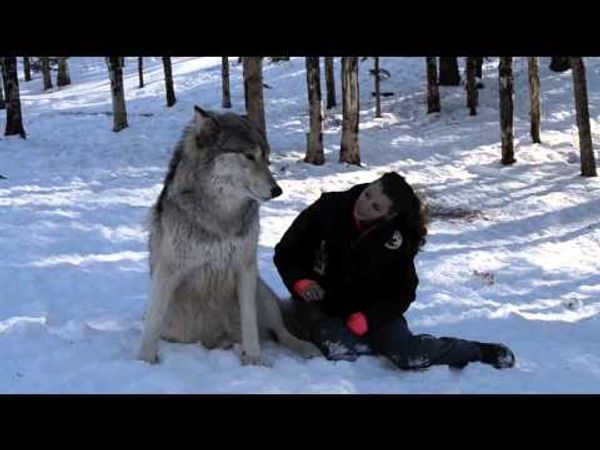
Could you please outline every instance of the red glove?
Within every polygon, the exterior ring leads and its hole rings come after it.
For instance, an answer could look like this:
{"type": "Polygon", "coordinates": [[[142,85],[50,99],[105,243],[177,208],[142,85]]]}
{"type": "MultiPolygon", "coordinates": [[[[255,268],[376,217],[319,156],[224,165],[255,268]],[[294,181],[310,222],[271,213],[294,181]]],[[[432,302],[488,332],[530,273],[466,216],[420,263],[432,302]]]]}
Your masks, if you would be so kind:
{"type": "Polygon", "coordinates": [[[320,301],[324,298],[325,293],[323,289],[316,281],[309,279],[302,279],[295,282],[293,286],[294,292],[299,296],[306,301],[310,302],[315,301],[320,301]]]}
{"type": "Polygon", "coordinates": [[[297,281],[296,281],[293,286],[295,293],[301,297],[303,297],[306,290],[310,288],[314,282],[313,280],[309,279],[302,279],[297,281]]]}
{"type": "Polygon", "coordinates": [[[356,335],[361,336],[365,335],[368,330],[368,325],[366,317],[363,313],[357,312],[352,314],[348,317],[346,321],[346,325],[351,332],[356,335]]]}

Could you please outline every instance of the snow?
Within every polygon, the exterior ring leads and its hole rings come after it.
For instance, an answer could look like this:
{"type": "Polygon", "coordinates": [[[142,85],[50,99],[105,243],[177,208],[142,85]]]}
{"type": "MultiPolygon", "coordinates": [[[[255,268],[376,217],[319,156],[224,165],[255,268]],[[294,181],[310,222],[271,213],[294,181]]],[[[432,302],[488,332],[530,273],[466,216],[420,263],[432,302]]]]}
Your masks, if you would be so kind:
{"type": "MultiPolygon", "coordinates": [[[[421,286],[407,317],[413,332],[505,343],[516,352],[517,367],[502,371],[476,363],[459,372],[440,365],[423,371],[403,372],[376,356],[362,356],[356,361],[305,360],[272,342],[262,345],[269,367],[241,367],[238,346],[231,350],[208,350],[199,345],[160,343],[161,364],[150,366],[135,359],[149,284],[146,217],[159,192],[173,147],[196,105],[220,110],[220,58],[172,58],[177,104],[166,109],[161,58],[145,58],[145,88],[138,89],[136,58],[127,58],[125,84],[130,128],[113,134],[108,76],[103,58],[70,58],[72,86],[43,93],[40,74],[28,83],[20,80],[26,139],[1,137],[0,146],[0,224],[0,393],[600,393],[600,179],[581,178],[570,72],[559,74],[548,71],[548,58],[540,58],[543,144],[532,144],[529,136],[527,67],[525,58],[515,58],[515,166],[500,165],[497,60],[486,61],[477,117],[468,116],[464,87],[440,87],[442,113],[426,116],[425,58],[382,58],[381,65],[393,75],[382,82],[382,90],[396,94],[382,99],[383,118],[375,119],[370,59],[360,64],[361,100],[360,144],[363,167],[348,166],[337,163],[341,126],[340,107],[326,113],[324,143],[327,163],[319,168],[303,164],[308,118],[303,57],[279,64],[265,64],[264,79],[271,88],[264,91],[273,170],[285,194],[262,207],[259,265],[262,276],[284,298],[287,293],[272,263],[273,248],[298,213],[325,191],[344,190],[357,183],[372,181],[388,170],[398,170],[422,193],[434,212],[427,244],[416,260],[421,286]]],[[[593,142],[600,140],[600,58],[586,58],[593,142]]],[[[231,58],[231,88],[234,111],[243,112],[241,67],[231,58]]]]}

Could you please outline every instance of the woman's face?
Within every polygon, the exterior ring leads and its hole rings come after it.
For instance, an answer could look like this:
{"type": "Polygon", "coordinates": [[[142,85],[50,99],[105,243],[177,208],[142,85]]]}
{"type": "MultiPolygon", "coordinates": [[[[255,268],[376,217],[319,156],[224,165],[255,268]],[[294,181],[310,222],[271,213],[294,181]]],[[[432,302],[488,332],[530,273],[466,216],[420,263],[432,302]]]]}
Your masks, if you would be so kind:
{"type": "Polygon", "coordinates": [[[354,212],[355,218],[362,222],[372,222],[385,217],[390,213],[393,203],[391,199],[384,194],[380,181],[375,181],[365,188],[365,189],[356,200],[354,212]]]}

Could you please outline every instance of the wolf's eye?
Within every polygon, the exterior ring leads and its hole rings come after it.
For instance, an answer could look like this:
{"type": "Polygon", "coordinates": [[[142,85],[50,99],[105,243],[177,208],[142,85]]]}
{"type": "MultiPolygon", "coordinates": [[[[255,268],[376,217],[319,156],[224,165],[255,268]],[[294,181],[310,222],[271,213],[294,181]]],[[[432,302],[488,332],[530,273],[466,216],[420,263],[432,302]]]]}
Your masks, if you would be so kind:
{"type": "Polygon", "coordinates": [[[251,154],[244,154],[247,159],[251,161],[255,161],[255,156],[251,154]]]}

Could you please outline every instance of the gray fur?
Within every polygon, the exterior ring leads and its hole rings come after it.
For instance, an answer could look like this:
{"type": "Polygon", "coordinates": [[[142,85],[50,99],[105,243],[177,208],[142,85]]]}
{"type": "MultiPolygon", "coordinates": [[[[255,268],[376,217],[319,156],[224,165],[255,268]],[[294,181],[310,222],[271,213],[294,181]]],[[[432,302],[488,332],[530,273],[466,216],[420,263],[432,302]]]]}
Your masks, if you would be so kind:
{"type": "Polygon", "coordinates": [[[152,211],[150,227],[150,249],[151,291],[138,358],[148,362],[157,362],[158,339],[184,343],[201,342],[206,348],[227,347],[241,341],[243,364],[262,364],[259,335],[265,337],[272,332],[280,343],[308,357],[322,354],[313,344],[295,338],[284,326],[278,298],[258,274],[256,258],[259,232],[259,202],[266,201],[280,194],[281,190],[269,170],[266,158],[268,144],[263,134],[245,116],[207,112],[196,107],[194,120],[185,130],[172,158],[162,191],[152,211]]]}

